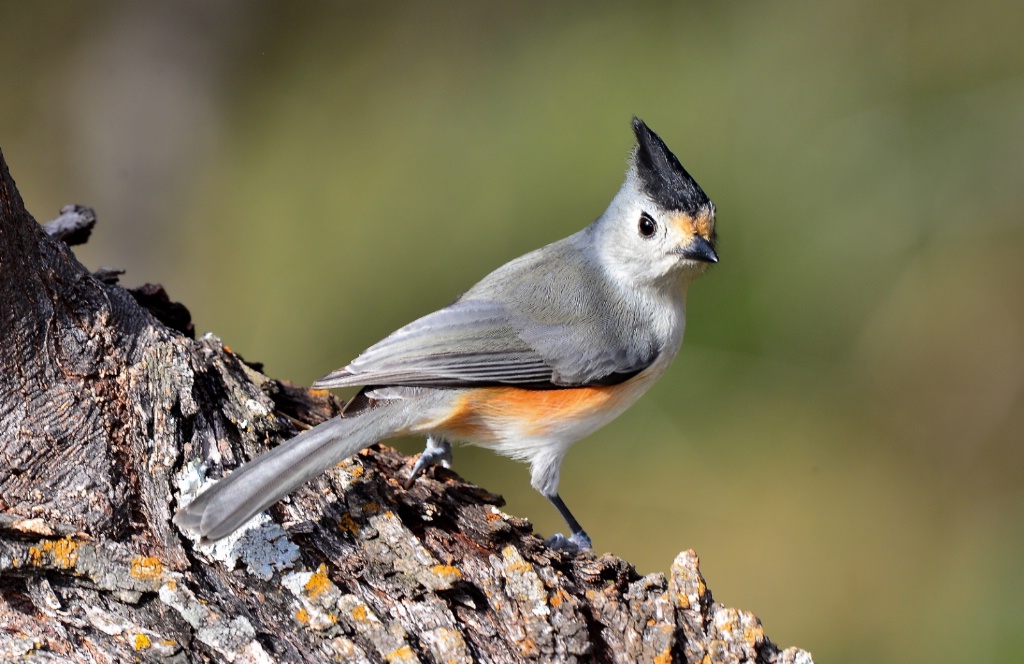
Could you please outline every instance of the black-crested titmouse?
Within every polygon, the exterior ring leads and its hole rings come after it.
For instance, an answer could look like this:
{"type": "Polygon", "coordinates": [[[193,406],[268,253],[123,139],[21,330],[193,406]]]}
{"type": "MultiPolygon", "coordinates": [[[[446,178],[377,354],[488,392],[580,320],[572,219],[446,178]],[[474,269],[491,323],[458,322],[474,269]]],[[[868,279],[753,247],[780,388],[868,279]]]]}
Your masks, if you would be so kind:
{"type": "Polygon", "coordinates": [[[560,464],[570,446],[625,411],[661,376],[680,349],[685,323],[685,302],[688,284],[715,262],[715,207],[661,139],[636,117],[632,124],[637,141],[623,185],[602,216],[574,235],[517,258],[495,270],[449,306],[408,324],[365,351],[348,365],[313,383],[315,388],[362,387],[340,416],[318,425],[234,471],[176,513],[174,522],[209,541],[224,537],[295,488],[345,458],[378,441],[401,435],[426,434],[427,446],[412,470],[410,481],[431,464],[450,464],[452,441],[469,442],[530,463],[532,486],[553,503],[569,526],[571,536],[555,535],[547,541],[554,547],[571,550],[590,548],[592,542],[557,493],[560,464]]]}

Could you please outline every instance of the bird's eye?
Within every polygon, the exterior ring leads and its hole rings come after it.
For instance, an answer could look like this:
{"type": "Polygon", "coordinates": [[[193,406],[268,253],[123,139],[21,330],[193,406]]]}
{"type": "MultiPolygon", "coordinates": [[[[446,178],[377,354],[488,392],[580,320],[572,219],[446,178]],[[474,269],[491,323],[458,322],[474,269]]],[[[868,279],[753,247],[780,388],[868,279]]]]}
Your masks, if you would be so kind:
{"type": "Polygon", "coordinates": [[[642,237],[649,238],[654,235],[657,229],[657,224],[653,218],[646,212],[642,212],[638,224],[638,231],[642,237]]]}

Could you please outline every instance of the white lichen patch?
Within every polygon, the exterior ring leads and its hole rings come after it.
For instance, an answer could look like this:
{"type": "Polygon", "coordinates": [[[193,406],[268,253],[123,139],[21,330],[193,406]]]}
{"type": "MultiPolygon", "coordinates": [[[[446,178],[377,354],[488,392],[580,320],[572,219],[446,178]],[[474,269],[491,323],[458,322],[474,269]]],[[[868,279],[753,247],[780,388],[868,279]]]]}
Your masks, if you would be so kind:
{"type": "Polygon", "coordinates": [[[254,416],[261,417],[267,417],[271,412],[265,405],[254,399],[250,398],[245,400],[245,405],[254,416]]]}
{"type": "Polygon", "coordinates": [[[292,568],[300,556],[300,549],[287,538],[286,532],[265,513],[260,513],[252,518],[237,530],[223,539],[207,544],[199,544],[196,537],[190,535],[196,543],[196,551],[223,563],[229,567],[235,567],[239,562],[243,563],[247,571],[260,579],[269,580],[275,572],[281,572],[292,568]]]}
{"type": "Polygon", "coordinates": [[[248,572],[264,580],[269,580],[275,572],[282,572],[293,567],[300,557],[300,548],[289,540],[284,529],[278,524],[266,517],[266,522],[259,527],[247,530],[239,540],[236,549],[248,572]]]}
{"type": "Polygon", "coordinates": [[[178,505],[184,505],[191,501],[207,483],[205,475],[206,464],[198,458],[193,461],[186,463],[180,471],[176,473],[173,479],[177,490],[178,505]]]}
{"type": "MultiPolygon", "coordinates": [[[[300,556],[300,549],[287,538],[287,533],[264,512],[255,516],[225,538],[212,543],[200,544],[198,535],[189,531],[183,531],[195,544],[196,551],[214,560],[218,560],[230,567],[235,567],[241,560],[249,573],[263,580],[269,580],[275,572],[291,569],[300,556]]],[[[193,462],[186,465],[174,478],[178,491],[178,505],[187,505],[201,491],[214,484],[216,480],[205,481],[204,464],[193,462]]]]}

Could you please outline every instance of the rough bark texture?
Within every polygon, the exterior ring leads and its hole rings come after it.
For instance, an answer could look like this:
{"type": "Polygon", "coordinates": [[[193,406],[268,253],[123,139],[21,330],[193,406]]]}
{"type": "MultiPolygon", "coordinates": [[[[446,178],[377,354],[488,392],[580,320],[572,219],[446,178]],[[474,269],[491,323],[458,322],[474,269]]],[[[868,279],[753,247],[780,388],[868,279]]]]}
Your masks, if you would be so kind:
{"type": "Polygon", "coordinates": [[[43,227],[28,215],[0,154],[0,588],[0,660],[111,662],[163,660],[183,662],[226,661],[509,662],[514,661],[811,662],[809,654],[796,649],[781,651],[767,639],[755,615],[713,603],[692,550],[678,555],[669,575],[639,576],[628,562],[606,555],[567,555],[551,552],[524,521],[499,512],[501,499],[441,469],[401,489],[410,462],[387,448],[366,450],[307,485],[240,534],[212,547],[198,547],[170,524],[178,502],[193,495],[204,477],[217,477],[339,409],[331,395],[303,390],[267,377],[210,335],[194,341],[188,312],[155,286],[124,290],[115,271],[91,274],[75,258],[67,244],[84,241],[96,218],[87,208],[65,207],[60,218],[43,227]]]}

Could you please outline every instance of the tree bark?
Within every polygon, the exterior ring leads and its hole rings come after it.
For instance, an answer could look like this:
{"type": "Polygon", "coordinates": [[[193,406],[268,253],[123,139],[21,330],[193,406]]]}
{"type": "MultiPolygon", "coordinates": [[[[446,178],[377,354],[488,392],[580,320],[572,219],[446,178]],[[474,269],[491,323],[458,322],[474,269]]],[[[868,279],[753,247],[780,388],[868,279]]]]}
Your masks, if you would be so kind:
{"type": "Polygon", "coordinates": [[[440,468],[403,490],[410,463],[395,451],[376,446],[339,465],[277,505],[242,532],[210,547],[199,547],[169,521],[176,506],[192,497],[204,478],[217,478],[307,426],[337,414],[340,404],[327,393],[301,389],[266,376],[210,334],[195,341],[187,310],[153,284],[129,291],[117,284],[118,272],[89,273],[67,245],[85,241],[96,217],[87,208],[67,207],[56,221],[42,227],[28,214],[0,153],[0,587],[0,657],[91,662],[158,661],[573,662],[811,662],[808,653],[792,648],[781,652],[765,635],[755,615],[714,603],[691,550],[678,555],[669,574],[639,575],[629,563],[610,555],[567,555],[549,550],[527,522],[501,513],[502,499],[440,468]]]}

